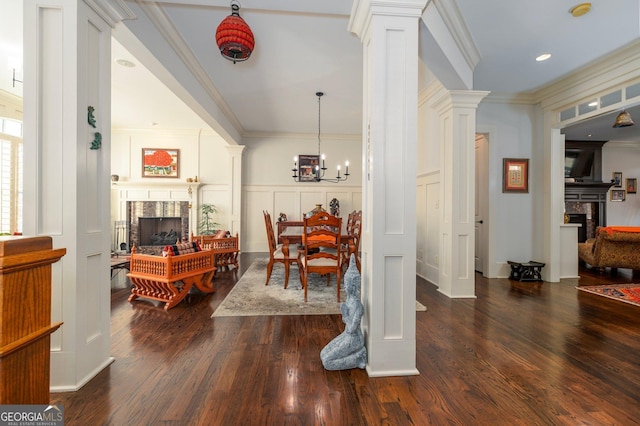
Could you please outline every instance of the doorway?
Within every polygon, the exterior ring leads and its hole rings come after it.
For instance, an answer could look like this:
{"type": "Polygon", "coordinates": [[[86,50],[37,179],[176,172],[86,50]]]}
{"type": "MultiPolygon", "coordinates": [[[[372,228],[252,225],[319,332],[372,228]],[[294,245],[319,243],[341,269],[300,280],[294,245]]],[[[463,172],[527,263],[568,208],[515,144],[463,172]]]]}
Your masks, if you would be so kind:
{"type": "Polygon", "coordinates": [[[488,133],[477,133],[475,139],[475,242],[474,267],[476,271],[484,274],[485,270],[488,241],[487,223],[489,198],[488,184],[489,144],[488,133]]]}

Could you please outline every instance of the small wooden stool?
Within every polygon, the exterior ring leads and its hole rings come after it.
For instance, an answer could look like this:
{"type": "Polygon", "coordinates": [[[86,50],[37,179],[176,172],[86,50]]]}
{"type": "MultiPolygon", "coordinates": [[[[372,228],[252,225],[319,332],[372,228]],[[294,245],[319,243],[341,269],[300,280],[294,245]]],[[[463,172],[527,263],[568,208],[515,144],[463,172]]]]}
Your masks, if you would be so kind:
{"type": "Polygon", "coordinates": [[[511,273],[509,279],[513,280],[522,281],[542,281],[541,274],[541,270],[546,264],[539,262],[531,261],[524,263],[512,261],[506,261],[511,267],[511,273]]]}

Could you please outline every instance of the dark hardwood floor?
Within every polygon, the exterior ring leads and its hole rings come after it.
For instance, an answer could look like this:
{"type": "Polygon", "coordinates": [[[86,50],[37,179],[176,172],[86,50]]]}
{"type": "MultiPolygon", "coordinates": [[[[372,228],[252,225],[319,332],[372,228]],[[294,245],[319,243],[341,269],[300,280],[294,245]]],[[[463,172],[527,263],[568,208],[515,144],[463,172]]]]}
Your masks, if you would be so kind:
{"type": "MultiPolygon", "coordinates": [[[[262,254],[242,254],[240,271],[221,271],[216,277],[217,293],[205,296],[195,295],[166,313],[157,303],[143,301],[127,302],[128,290],[123,273],[112,281],[112,354],[116,361],[77,392],[51,394],[52,403],[64,405],[66,425],[406,425],[631,425],[640,422],[640,308],[575,290],[578,280],[555,283],[518,283],[503,279],[487,280],[476,274],[477,299],[449,299],[424,280],[418,279],[417,299],[429,308],[426,312],[417,312],[417,366],[421,375],[407,377],[369,378],[364,370],[324,371],[318,354],[323,346],[343,330],[340,315],[209,318],[253,259],[262,254]]],[[[616,276],[581,269],[580,286],[615,282],[633,282],[633,277],[622,270],[616,276]]]]}

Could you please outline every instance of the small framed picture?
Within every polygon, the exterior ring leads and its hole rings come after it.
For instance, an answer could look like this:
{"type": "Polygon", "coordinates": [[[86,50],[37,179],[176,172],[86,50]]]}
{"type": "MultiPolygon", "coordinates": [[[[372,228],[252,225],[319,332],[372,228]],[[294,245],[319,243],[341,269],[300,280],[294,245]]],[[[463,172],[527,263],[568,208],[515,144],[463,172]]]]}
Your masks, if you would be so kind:
{"type": "Polygon", "coordinates": [[[615,187],[619,188],[622,187],[622,172],[613,172],[612,176],[612,180],[614,184],[614,188],[615,187]]]}
{"type": "Polygon", "coordinates": [[[299,172],[298,178],[299,182],[311,182],[316,181],[316,168],[319,167],[319,155],[298,155],[299,167],[299,172]]]}
{"type": "Polygon", "coordinates": [[[168,149],[142,148],[142,177],[179,178],[179,149],[168,149]]]}
{"type": "Polygon", "coordinates": [[[635,194],[637,191],[637,179],[635,178],[627,178],[626,181],[626,192],[629,194],[635,194]]]}
{"type": "Polygon", "coordinates": [[[611,201],[625,201],[626,195],[626,191],[624,190],[613,190],[612,188],[610,197],[611,201]]]}
{"type": "Polygon", "coordinates": [[[529,159],[507,158],[503,158],[503,193],[511,192],[528,193],[528,171],[529,159]]]}

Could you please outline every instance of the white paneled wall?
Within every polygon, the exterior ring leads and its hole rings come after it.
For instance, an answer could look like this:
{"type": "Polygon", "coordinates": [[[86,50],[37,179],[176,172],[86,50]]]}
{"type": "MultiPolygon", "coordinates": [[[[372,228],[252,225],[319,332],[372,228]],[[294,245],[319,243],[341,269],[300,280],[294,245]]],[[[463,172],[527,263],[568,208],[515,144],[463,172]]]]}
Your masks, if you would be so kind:
{"type": "Polygon", "coordinates": [[[434,172],[427,174],[419,175],[417,181],[417,235],[416,270],[418,275],[437,285],[439,273],[439,240],[440,218],[439,214],[440,202],[440,176],[439,172],[434,172]]]}
{"type": "Polygon", "coordinates": [[[341,217],[346,220],[348,213],[354,210],[360,210],[362,205],[362,192],[360,186],[347,186],[343,183],[326,185],[318,184],[284,185],[278,186],[246,185],[243,190],[243,200],[244,204],[243,215],[244,232],[245,238],[242,244],[242,252],[268,252],[263,214],[263,210],[269,211],[274,222],[281,212],[286,214],[289,220],[301,220],[304,214],[314,208],[316,204],[323,204],[324,209],[329,210],[329,203],[333,198],[337,198],[340,204],[341,217]]]}

